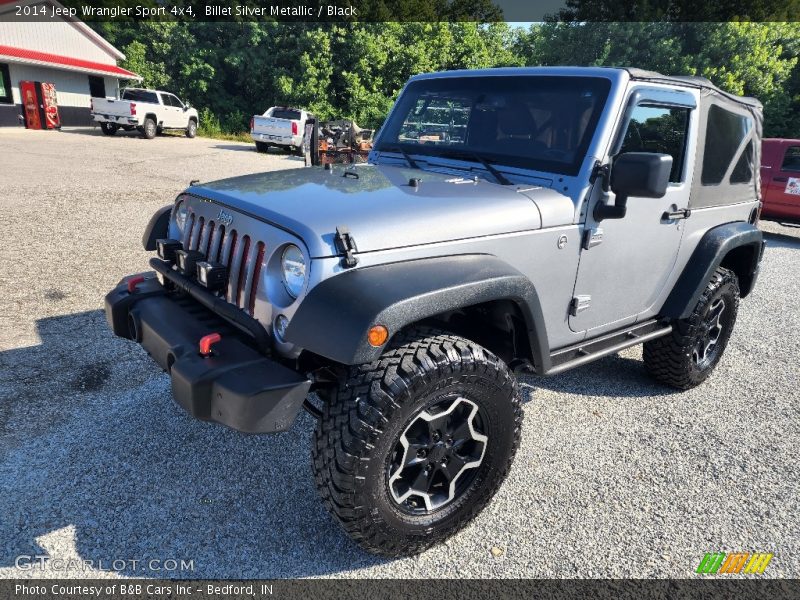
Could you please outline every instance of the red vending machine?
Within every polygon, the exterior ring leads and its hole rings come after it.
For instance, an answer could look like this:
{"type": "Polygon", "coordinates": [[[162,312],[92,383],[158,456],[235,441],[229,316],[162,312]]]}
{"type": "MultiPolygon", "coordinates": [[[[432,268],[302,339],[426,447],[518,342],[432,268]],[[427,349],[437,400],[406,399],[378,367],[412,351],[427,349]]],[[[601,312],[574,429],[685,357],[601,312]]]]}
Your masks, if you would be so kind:
{"type": "Polygon", "coordinates": [[[26,128],[33,129],[57,129],[61,127],[60,118],[57,102],[57,96],[54,84],[45,82],[21,81],[20,86],[26,128]]]}

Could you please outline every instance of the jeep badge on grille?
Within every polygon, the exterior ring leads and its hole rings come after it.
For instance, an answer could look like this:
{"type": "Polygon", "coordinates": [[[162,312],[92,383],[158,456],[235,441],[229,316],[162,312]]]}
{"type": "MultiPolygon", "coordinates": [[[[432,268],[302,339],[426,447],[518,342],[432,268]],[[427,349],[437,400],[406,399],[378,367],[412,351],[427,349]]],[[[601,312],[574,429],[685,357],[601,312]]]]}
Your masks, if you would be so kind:
{"type": "Polygon", "coordinates": [[[232,224],[233,216],[221,209],[216,220],[221,224],[228,227],[232,224]]]}

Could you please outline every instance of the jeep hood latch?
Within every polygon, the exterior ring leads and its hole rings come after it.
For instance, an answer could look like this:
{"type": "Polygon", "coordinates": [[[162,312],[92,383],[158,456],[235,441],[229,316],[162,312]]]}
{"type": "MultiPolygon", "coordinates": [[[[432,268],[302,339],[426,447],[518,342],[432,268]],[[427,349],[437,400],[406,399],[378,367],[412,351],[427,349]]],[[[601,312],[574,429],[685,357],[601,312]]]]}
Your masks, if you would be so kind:
{"type": "Polygon", "coordinates": [[[354,255],[358,250],[354,239],[350,233],[348,228],[344,226],[340,226],[336,228],[335,243],[337,250],[345,255],[342,261],[342,266],[346,268],[356,267],[358,260],[354,255]]]}

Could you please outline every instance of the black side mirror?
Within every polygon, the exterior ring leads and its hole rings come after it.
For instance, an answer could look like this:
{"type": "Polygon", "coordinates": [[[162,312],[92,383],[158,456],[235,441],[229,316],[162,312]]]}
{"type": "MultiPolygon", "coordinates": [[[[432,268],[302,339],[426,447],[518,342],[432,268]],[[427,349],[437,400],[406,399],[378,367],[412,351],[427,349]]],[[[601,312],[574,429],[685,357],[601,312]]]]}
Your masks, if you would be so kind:
{"type": "Polygon", "coordinates": [[[662,198],[665,194],[668,186],[673,159],[670,155],[644,152],[631,152],[622,154],[615,158],[610,175],[610,188],[615,194],[615,205],[608,205],[601,201],[595,206],[594,216],[596,221],[610,218],[615,219],[623,218],[626,213],[626,205],[628,197],[662,198]]]}
{"type": "Polygon", "coordinates": [[[184,111],[190,110],[191,106],[188,102],[184,104],[184,111]]]}

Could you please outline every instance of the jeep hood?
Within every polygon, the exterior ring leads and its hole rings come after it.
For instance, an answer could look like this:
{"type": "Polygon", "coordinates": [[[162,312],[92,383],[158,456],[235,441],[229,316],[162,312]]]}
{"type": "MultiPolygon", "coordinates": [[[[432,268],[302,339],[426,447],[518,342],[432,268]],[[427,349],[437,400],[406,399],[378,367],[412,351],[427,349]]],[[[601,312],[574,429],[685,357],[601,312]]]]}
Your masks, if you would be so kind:
{"type": "MultiPolygon", "coordinates": [[[[361,165],[347,169],[337,164],[331,171],[316,167],[268,172],[238,177],[190,187],[188,193],[202,197],[291,231],[305,242],[312,257],[324,257],[338,254],[334,242],[336,227],[348,227],[360,252],[365,252],[537,229],[541,227],[540,213],[532,199],[518,190],[518,186],[504,186],[482,180],[385,165],[361,165]],[[411,185],[410,178],[419,178],[418,186],[411,185]]],[[[544,194],[559,195],[551,190],[541,189],[544,194]]]]}

